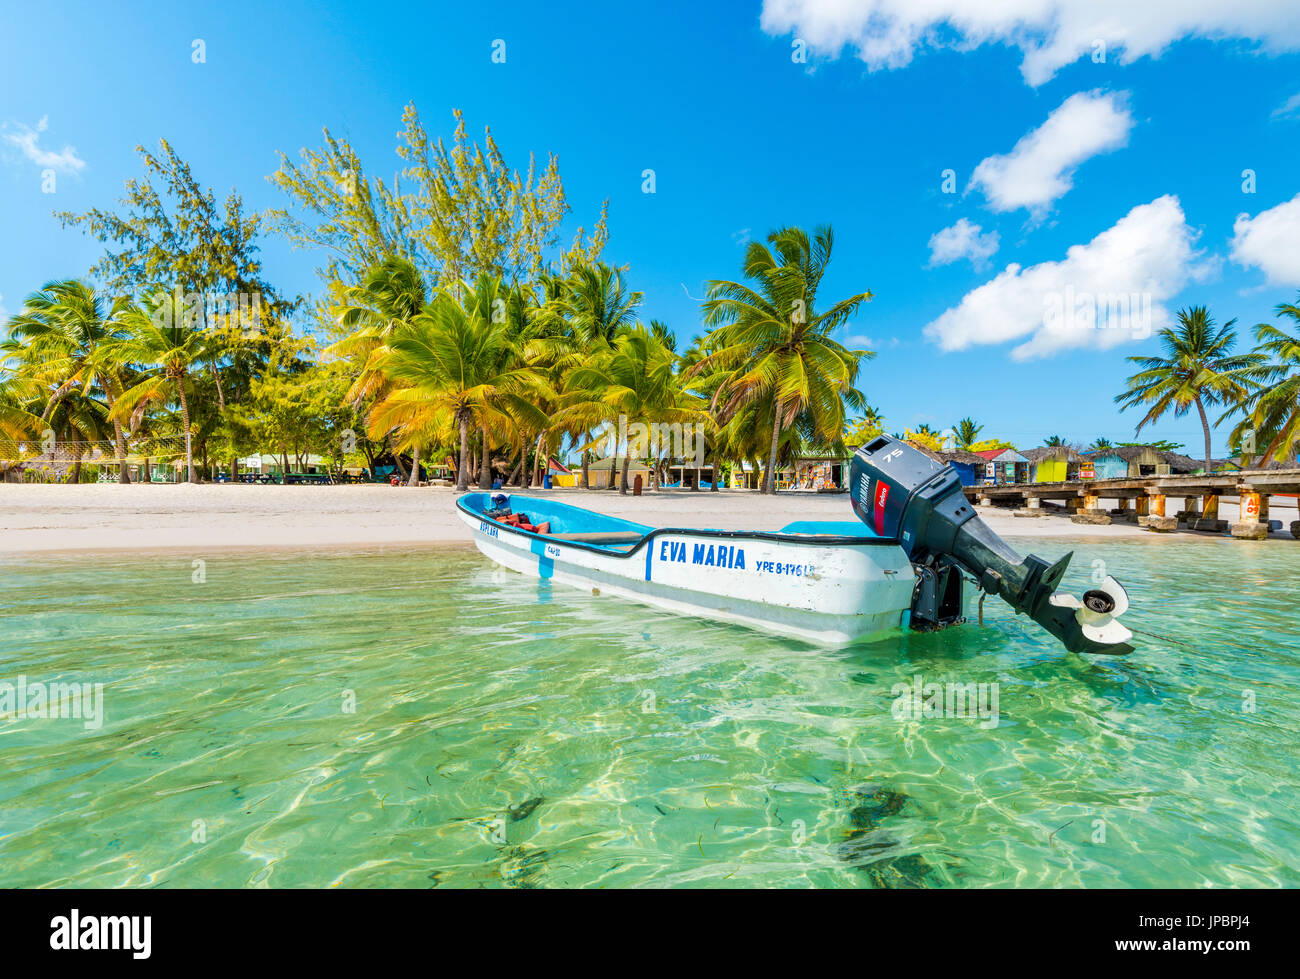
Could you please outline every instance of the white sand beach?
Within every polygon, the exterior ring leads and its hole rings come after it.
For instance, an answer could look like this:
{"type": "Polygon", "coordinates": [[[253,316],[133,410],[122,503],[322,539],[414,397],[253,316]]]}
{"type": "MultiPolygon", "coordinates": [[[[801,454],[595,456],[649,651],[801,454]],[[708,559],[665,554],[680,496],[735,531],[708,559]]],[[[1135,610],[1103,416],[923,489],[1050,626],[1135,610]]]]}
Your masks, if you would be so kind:
{"type": "MultiPolygon", "coordinates": [[[[455,514],[456,491],[446,488],[396,488],[384,485],[345,486],[185,485],[148,484],[16,485],[0,485],[0,552],[83,550],[141,550],[161,548],[277,548],[466,542],[469,534],[455,514]]],[[[796,519],[852,520],[847,496],[788,493],[770,497],[743,491],[698,492],[666,491],[636,497],[609,491],[568,490],[528,491],[652,525],[775,530],[796,519]]],[[[981,508],[981,514],[998,534],[1025,537],[1157,537],[1130,524],[1096,526],[1073,524],[1062,514],[1026,519],[1001,509],[981,508]]],[[[1221,517],[1236,519],[1236,502],[1223,501],[1221,517]]]]}

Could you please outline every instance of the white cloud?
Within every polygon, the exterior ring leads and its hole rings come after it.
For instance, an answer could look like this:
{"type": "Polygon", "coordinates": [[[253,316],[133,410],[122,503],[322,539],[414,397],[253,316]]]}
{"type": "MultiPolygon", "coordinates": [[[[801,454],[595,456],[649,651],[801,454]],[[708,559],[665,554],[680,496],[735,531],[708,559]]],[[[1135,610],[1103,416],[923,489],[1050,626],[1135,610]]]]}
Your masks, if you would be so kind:
{"type": "Polygon", "coordinates": [[[25,159],[43,169],[51,169],[61,173],[79,173],[86,168],[86,163],[78,156],[74,147],[66,144],[62,150],[57,152],[42,148],[39,144],[40,135],[48,129],[48,116],[43,116],[34,128],[21,123],[6,124],[0,138],[20,151],[25,159]]]}
{"type": "Polygon", "coordinates": [[[1300,193],[1295,198],[1260,213],[1253,218],[1242,212],[1234,222],[1234,235],[1230,243],[1230,257],[1240,265],[1259,268],[1264,271],[1269,285],[1300,285],[1300,193]]]}
{"type": "Polygon", "coordinates": [[[984,233],[982,227],[963,217],[953,225],[943,229],[931,236],[928,243],[931,253],[929,266],[949,264],[967,257],[976,268],[983,267],[999,247],[999,236],[996,230],[984,233]]]}
{"type": "Polygon", "coordinates": [[[1045,83],[1060,69],[1084,55],[1093,55],[1097,41],[1106,44],[1106,57],[1125,65],[1145,56],[1158,56],[1172,43],[1182,38],[1247,39],[1270,53],[1300,49],[1300,5],[1291,0],[1079,0],[764,0],[760,23],[763,30],[774,36],[790,34],[805,41],[812,50],[836,56],[848,46],[873,70],[898,68],[909,64],[918,49],[945,47],[968,50],[990,43],[1018,47],[1023,55],[1021,70],[1026,81],[1034,87],[1045,83]]]}
{"type": "Polygon", "coordinates": [[[1283,118],[1300,117],[1300,92],[1289,98],[1271,114],[1273,118],[1283,118]]]}
{"type": "Polygon", "coordinates": [[[1072,189],[1074,169],[1091,157],[1126,145],[1134,120],[1123,102],[1125,95],[1094,91],[1075,93],[1050,114],[1044,123],[1021,138],[1008,154],[987,157],[976,166],[968,189],[980,188],[994,211],[1004,212],[1024,207],[1037,217],[1042,217],[1051,203],[1072,189]]]}
{"type": "Polygon", "coordinates": [[[1187,225],[1178,198],[1167,195],[1135,208],[1088,243],[1071,246],[1063,260],[1024,267],[1013,263],[992,280],[982,284],[924,328],[925,336],[946,351],[962,350],[973,345],[1022,340],[1010,353],[1014,360],[1026,360],[1076,348],[1106,349],[1127,341],[1142,339],[1166,325],[1170,317],[1164,305],[1189,280],[1206,272],[1194,247],[1196,233],[1187,225]]]}

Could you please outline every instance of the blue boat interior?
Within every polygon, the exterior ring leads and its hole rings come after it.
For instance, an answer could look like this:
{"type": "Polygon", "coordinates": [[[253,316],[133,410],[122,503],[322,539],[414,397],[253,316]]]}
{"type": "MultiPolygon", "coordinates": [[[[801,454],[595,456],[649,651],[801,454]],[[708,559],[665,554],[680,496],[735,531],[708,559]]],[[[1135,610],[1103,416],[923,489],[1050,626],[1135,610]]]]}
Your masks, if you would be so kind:
{"type": "MultiPolygon", "coordinates": [[[[517,494],[485,493],[480,492],[462,495],[457,502],[465,510],[488,520],[487,513],[493,509],[492,496],[506,495],[506,505],[513,513],[526,515],[533,526],[550,522],[550,536],[613,534],[639,534],[639,539],[615,542],[583,541],[584,546],[613,553],[627,553],[640,545],[642,539],[656,528],[621,518],[598,513],[555,500],[517,494]]],[[[870,527],[860,521],[795,521],[776,531],[780,535],[871,539],[879,537],[870,527]]]]}
{"type": "Polygon", "coordinates": [[[785,534],[870,538],[878,537],[875,531],[860,521],[796,521],[785,526],[778,532],[785,534]]]}

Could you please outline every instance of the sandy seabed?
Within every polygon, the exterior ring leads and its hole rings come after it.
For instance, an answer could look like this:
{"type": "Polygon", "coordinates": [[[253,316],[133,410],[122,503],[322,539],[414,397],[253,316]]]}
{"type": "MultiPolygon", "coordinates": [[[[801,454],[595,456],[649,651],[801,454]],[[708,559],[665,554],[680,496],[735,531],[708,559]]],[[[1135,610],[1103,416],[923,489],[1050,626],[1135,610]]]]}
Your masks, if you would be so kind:
{"type": "MultiPolygon", "coordinates": [[[[469,530],[457,516],[455,489],[391,487],[386,485],[322,486],[143,484],[21,485],[0,483],[0,552],[79,550],[141,550],[163,548],[276,548],[469,542],[469,530]]],[[[569,490],[527,492],[655,526],[775,530],[795,520],[853,520],[847,495],[786,493],[770,498],[751,491],[660,491],[636,497],[611,491],[569,490]]],[[[1094,526],[1073,524],[1062,514],[1036,518],[1015,517],[1008,511],[981,507],[980,514],[998,534],[1026,537],[1156,537],[1133,525],[1094,526]]],[[[1235,519],[1235,507],[1224,506],[1223,519],[1235,519]]]]}

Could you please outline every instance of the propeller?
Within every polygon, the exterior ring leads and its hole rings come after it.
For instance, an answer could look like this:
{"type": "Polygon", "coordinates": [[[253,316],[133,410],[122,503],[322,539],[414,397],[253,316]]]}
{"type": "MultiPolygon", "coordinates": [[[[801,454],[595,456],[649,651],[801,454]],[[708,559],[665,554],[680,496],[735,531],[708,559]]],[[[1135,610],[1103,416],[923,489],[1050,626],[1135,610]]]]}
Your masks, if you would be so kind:
{"type": "Polygon", "coordinates": [[[1049,601],[1053,606],[1074,610],[1074,616],[1085,638],[1103,646],[1109,646],[1125,643],[1133,636],[1132,632],[1115,620],[1129,609],[1129,599],[1122,585],[1115,579],[1108,575],[1098,588],[1086,591],[1081,599],[1071,594],[1060,592],[1052,594],[1049,601]]]}

